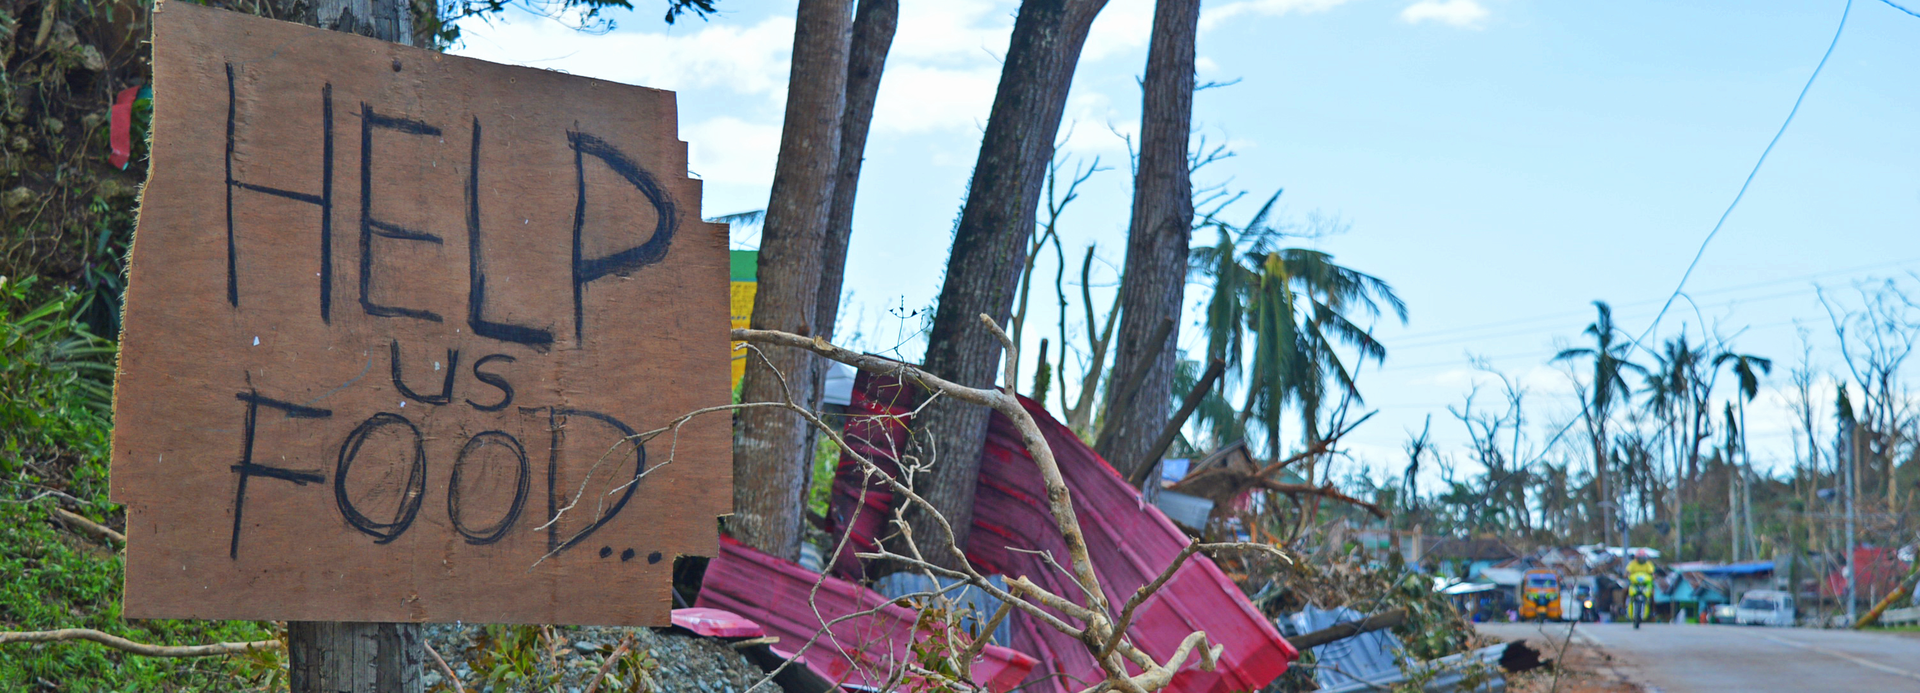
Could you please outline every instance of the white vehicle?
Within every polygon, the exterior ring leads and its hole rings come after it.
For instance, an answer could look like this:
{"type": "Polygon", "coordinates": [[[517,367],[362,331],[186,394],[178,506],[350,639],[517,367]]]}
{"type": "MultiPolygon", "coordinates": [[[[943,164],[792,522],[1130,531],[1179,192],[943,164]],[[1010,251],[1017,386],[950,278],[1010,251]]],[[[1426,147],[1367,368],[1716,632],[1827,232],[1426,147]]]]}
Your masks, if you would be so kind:
{"type": "Polygon", "coordinates": [[[1783,591],[1767,590],[1752,590],[1745,593],[1737,606],[1735,620],[1739,625],[1754,625],[1780,627],[1792,627],[1795,623],[1795,605],[1793,596],[1783,591]]]}

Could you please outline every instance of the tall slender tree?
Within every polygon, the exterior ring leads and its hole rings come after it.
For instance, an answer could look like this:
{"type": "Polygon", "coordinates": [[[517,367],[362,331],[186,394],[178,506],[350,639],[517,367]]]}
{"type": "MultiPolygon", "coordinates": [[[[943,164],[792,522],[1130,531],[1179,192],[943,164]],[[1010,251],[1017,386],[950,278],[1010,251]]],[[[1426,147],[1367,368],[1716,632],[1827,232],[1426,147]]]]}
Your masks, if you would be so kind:
{"type": "Polygon", "coordinates": [[[838,318],[858,184],[864,160],[864,153],[884,68],[897,27],[900,0],[860,0],[854,19],[848,57],[842,132],[830,210],[822,255],[822,267],[816,311],[816,329],[820,336],[831,339],[838,318]]]}
{"type": "MultiPolygon", "coordinates": [[[[962,385],[987,388],[994,384],[1001,355],[1001,344],[979,324],[982,314],[1004,324],[1009,315],[1028,238],[1033,233],[1038,201],[1078,60],[1093,20],[1107,0],[1024,0],[1018,10],[997,91],[953,242],[928,341],[925,363],[927,371],[962,385]]],[[[932,403],[914,421],[909,455],[931,468],[916,479],[929,503],[949,520],[955,545],[964,548],[971,525],[973,498],[988,417],[986,408],[944,399],[932,403]]],[[[923,547],[942,547],[947,537],[940,524],[919,509],[909,509],[908,520],[923,547]]],[[[953,565],[965,558],[937,549],[927,560],[953,565]]]]}
{"type": "MultiPolygon", "coordinates": [[[[1737,423],[1731,421],[1729,427],[1738,429],[1739,465],[1730,449],[1728,457],[1729,485],[1746,484],[1751,478],[1751,458],[1747,443],[1745,408],[1757,395],[1760,375],[1770,375],[1772,362],[1767,358],[1728,351],[1717,354],[1713,361],[1714,368],[1727,367],[1737,376],[1737,423]]],[[[1737,517],[1744,518],[1748,529],[1745,539],[1749,554],[1758,550],[1750,529],[1751,519],[1744,504],[1730,502],[1730,523],[1737,517]]],[[[1740,555],[1740,542],[1735,541],[1736,561],[1740,555]]],[[[1737,526],[1732,534],[1739,535],[1737,526]]],[[[1733,439],[1730,431],[1729,442],[1733,439]]]]}
{"type": "Polygon", "coordinates": [[[1613,533],[1613,512],[1616,508],[1615,494],[1609,484],[1608,425],[1613,405],[1632,392],[1624,377],[1624,372],[1631,371],[1646,375],[1644,368],[1628,360],[1631,343],[1617,339],[1622,335],[1613,322],[1610,305],[1601,301],[1594,301],[1598,318],[1583,331],[1594,339],[1594,346],[1563,349],[1553,360],[1590,359],[1593,365],[1587,400],[1582,403],[1582,414],[1586,424],[1593,452],[1597,514],[1601,525],[1602,542],[1611,545],[1613,533]]]}
{"type": "Polygon", "coordinates": [[[1143,373],[1133,393],[1116,386],[1106,391],[1106,414],[1096,450],[1125,477],[1138,467],[1156,462],[1145,459],[1168,420],[1174,367],[1177,360],[1177,331],[1168,333],[1162,343],[1148,344],[1165,320],[1180,321],[1194,214],[1188,150],[1192,118],[1199,0],[1157,0],[1144,80],[1140,146],[1127,253],[1120,292],[1121,314],[1114,373],[1143,373]]]}
{"type": "MultiPolygon", "coordinates": [[[[820,328],[817,318],[824,253],[840,155],[852,21],[852,0],[799,0],[783,134],[761,240],[751,327],[814,336],[820,328]]],[[[802,419],[793,412],[768,407],[740,410],[735,419],[734,468],[734,514],[727,525],[730,535],[753,547],[790,560],[798,557],[809,462],[806,448],[812,437],[802,419]]],[[[748,358],[741,394],[742,402],[782,401],[813,402],[818,381],[814,356],[799,349],[776,349],[748,358]]]]}

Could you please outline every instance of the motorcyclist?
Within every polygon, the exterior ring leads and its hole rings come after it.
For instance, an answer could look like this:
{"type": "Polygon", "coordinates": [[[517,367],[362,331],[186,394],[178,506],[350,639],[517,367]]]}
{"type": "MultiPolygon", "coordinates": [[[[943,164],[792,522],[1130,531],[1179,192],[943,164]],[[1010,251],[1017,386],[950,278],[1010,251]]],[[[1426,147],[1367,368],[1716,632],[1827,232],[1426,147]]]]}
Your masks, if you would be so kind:
{"type": "Polygon", "coordinates": [[[1653,600],[1652,590],[1655,568],[1646,549],[1641,549],[1635,553],[1626,570],[1630,589],[1628,604],[1632,620],[1636,629],[1645,618],[1653,600]]]}

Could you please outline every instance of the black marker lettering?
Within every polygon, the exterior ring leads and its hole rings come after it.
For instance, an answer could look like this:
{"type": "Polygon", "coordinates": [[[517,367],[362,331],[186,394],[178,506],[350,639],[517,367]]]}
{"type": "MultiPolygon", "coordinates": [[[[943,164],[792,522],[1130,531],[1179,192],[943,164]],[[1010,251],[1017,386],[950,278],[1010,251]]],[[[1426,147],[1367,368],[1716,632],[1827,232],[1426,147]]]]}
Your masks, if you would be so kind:
{"type": "MultiPolygon", "coordinates": [[[[554,407],[548,409],[551,434],[547,475],[548,514],[547,539],[549,553],[562,552],[576,545],[590,536],[620,513],[639,487],[638,481],[646,468],[646,453],[644,445],[634,438],[637,434],[630,426],[612,416],[587,410],[554,407]],[[560,487],[558,480],[558,462],[565,417],[577,416],[599,421],[618,431],[634,448],[634,471],[619,498],[599,517],[591,524],[564,541],[559,538],[558,519],[562,508],[567,505],[563,496],[567,490],[560,487]]],[[[538,413],[542,408],[520,408],[523,413],[538,413]]]]}
{"type": "Polygon", "coordinates": [[[471,159],[466,192],[470,271],[468,318],[469,325],[476,335],[498,340],[529,345],[542,351],[549,349],[554,338],[550,330],[512,324],[487,321],[483,316],[486,302],[486,272],[482,249],[479,182],[481,134],[483,130],[477,116],[473,121],[471,159]]]}
{"type": "Polygon", "coordinates": [[[482,545],[496,543],[510,530],[523,510],[530,486],[530,471],[528,459],[524,449],[517,439],[505,432],[494,430],[474,435],[462,448],[453,465],[448,491],[448,512],[453,525],[469,544],[482,545]],[[479,528],[471,528],[463,520],[462,497],[462,481],[468,457],[490,444],[504,447],[514,454],[517,464],[515,495],[505,514],[494,524],[479,528]]]}
{"type": "Polygon", "coordinates": [[[307,407],[260,396],[250,388],[248,392],[237,393],[235,397],[247,405],[244,418],[243,449],[240,463],[231,467],[239,476],[233,509],[233,525],[230,541],[230,559],[237,559],[244,507],[249,477],[258,476],[284,480],[303,486],[309,483],[324,483],[325,477],[317,471],[287,469],[254,464],[253,457],[258,411],[263,406],[281,411],[289,418],[328,418],[333,414],[330,410],[307,407]]]}
{"type": "Polygon", "coordinates": [[[415,425],[404,417],[393,413],[381,412],[370,417],[357,427],[341,446],[334,480],[334,487],[337,507],[349,524],[357,530],[374,537],[376,544],[386,544],[397,538],[407,530],[417,515],[424,496],[427,471],[423,436],[415,425]],[[379,429],[394,426],[404,427],[411,435],[413,443],[413,457],[408,481],[392,522],[376,522],[359,512],[347,495],[347,481],[351,467],[366,440],[379,429]]]}
{"type": "Polygon", "coordinates": [[[406,398],[426,404],[435,405],[445,405],[450,403],[459,359],[459,350],[449,349],[447,353],[447,361],[442,391],[439,395],[421,395],[406,385],[403,375],[401,350],[397,340],[392,340],[390,346],[391,379],[396,390],[406,398]]]}
{"type": "Polygon", "coordinates": [[[476,379],[501,390],[503,395],[501,401],[492,405],[481,405],[470,399],[465,401],[478,411],[493,412],[503,410],[512,403],[515,393],[514,389],[508,381],[499,374],[482,371],[481,367],[493,361],[499,360],[511,363],[517,361],[514,357],[503,354],[491,354],[478,359],[472,367],[476,379]]]}
{"type": "Polygon", "coordinates": [[[227,293],[230,305],[239,307],[237,268],[237,247],[234,217],[234,192],[236,188],[316,205],[320,208],[319,240],[320,315],[323,321],[330,323],[330,307],[332,276],[331,218],[332,214],[333,147],[333,114],[330,82],[321,89],[323,138],[321,193],[316,195],[257,185],[236,180],[233,171],[233,160],[236,147],[236,112],[237,94],[235,65],[226,63],[229,98],[226,129],[225,161],[227,256],[227,293]]]}
{"type": "Polygon", "coordinates": [[[666,255],[677,228],[676,203],[653,176],[625,154],[600,138],[583,133],[570,131],[567,138],[575,152],[577,191],[572,243],[572,273],[576,344],[583,341],[583,295],[586,284],[611,274],[625,275],[644,266],[659,262],[666,255]],[[658,216],[651,238],[640,245],[597,258],[583,258],[582,241],[586,209],[585,155],[599,159],[643,194],[653,206],[658,216]]]}
{"type": "Polygon", "coordinates": [[[377,304],[371,300],[371,283],[373,267],[373,236],[386,238],[443,244],[441,237],[373,218],[372,191],[373,131],[377,128],[423,136],[441,136],[440,129],[420,121],[376,114],[368,104],[362,103],[361,172],[361,206],[359,300],[366,314],[381,317],[405,317],[438,322],[443,320],[438,314],[425,310],[377,304]]]}

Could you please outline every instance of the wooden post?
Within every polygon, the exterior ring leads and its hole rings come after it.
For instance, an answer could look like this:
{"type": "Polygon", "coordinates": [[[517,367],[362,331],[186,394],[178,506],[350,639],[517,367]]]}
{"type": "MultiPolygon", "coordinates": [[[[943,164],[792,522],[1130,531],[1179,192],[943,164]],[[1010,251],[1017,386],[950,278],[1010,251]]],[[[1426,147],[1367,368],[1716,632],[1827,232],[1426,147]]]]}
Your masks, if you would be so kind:
{"type": "Polygon", "coordinates": [[[422,627],[417,623],[288,622],[291,693],[333,693],[337,692],[370,693],[419,693],[425,689],[422,679],[424,653],[422,627]]]}
{"type": "MultiPolygon", "coordinates": [[[[423,693],[424,683],[422,679],[424,654],[422,627],[416,623],[316,622],[288,622],[289,693],[423,693]]],[[[310,25],[407,45],[414,44],[412,9],[405,0],[316,0],[298,20],[310,25]]]]}

